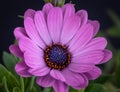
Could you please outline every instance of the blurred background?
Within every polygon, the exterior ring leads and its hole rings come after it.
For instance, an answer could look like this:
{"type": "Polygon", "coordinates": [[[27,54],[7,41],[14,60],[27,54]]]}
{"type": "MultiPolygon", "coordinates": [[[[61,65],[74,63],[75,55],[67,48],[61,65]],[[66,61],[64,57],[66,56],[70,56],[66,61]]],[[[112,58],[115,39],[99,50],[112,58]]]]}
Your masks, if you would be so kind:
{"type": "MultiPolygon", "coordinates": [[[[13,32],[14,28],[19,26],[23,26],[23,19],[19,18],[18,15],[23,15],[26,10],[27,9],[31,8],[37,10],[42,9],[42,7],[44,4],[43,0],[2,0],[0,3],[0,64],[2,61],[2,52],[4,51],[8,51],[9,45],[13,43],[14,39],[13,32]]],[[[105,30],[106,30],[114,25],[114,23],[108,14],[108,10],[110,10],[114,11],[117,15],[118,16],[120,16],[120,9],[119,4],[120,6],[119,0],[71,0],[73,4],[74,2],[76,9],[76,10],[83,9],[87,10],[88,11],[89,19],[97,20],[99,21],[101,25],[100,30],[104,31],[105,30]]],[[[119,45],[120,41],[116,38],[110,40],[112,40],[112,42],[116,48],[119,48],[120,44],[119,45]]],[[[70,2],[70,0],[66,0],[66,2],[70,2]]]]}

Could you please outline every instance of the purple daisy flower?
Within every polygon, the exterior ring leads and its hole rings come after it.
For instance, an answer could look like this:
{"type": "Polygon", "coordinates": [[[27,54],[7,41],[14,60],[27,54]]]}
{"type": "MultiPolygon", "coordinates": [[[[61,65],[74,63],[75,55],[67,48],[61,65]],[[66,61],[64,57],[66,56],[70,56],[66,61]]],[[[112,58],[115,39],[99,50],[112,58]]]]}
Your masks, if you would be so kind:
{"type": "Polygon", "coordinates": [[[12,54],[16,55],[17,57],[21,58],[21,62],[18,62],[15,67],[16,72],[21,76],[24,77],[29,77],[36,76],[36,80],[37,84],[43,87],[53,87],[55,91],[56,92],[68,92],[68,86],[70,86],[74,88],[75,89],[81,89],[87,86],[89,80],[93,80],[97,78],[101,75],[101,70],[95,65],[98,65],[106,62],[111,59],[112,55],[112,52],[106,49],[105,48],[107,44],[107,42],[105,38],[101,37],[95,37],[95,36],[99,29],[99,22],[95,20],[94,21],[90,20],[88,20],[88,15],[86,11],[84,10],[80,10],[77,12],[75,12],[75,7],[71,4],[66,4],[62,7],[53,7],[50,3],[46,3],[48,4],[45,4],[42,10],[37,11],[30,9],[29,9],[25,12],[24,19],[24,28],[20,27],[17,27],[14,32],[15,37],[18,41],[17,45],[14,44],[10,46],[10,50],[12,54]]]}

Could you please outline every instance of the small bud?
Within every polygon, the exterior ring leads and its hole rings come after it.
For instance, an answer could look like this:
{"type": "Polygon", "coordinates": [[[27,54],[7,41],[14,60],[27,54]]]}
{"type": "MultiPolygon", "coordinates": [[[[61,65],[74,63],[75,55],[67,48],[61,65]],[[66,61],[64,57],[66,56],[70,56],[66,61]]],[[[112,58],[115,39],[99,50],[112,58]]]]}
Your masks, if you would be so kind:
{"type": "Polygon", "coordinates": [[[65,4],[65,0],[58,0],[58,6],[63,6],[65,4]]]}
{"type": "Polygon", "coordinates": [[[50,2],[51,3],[55,6],[59,6],[60,7],[64,5],[65,1],[66,0],[44,0],[45,4],[46,3],[50,2]]]}

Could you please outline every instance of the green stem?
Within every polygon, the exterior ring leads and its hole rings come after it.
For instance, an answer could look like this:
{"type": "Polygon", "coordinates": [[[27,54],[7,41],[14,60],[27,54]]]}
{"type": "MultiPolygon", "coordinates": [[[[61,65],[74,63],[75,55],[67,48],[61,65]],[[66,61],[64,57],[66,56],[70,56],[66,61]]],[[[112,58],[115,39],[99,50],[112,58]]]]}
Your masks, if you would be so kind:
{"type": "Polygon", "coordinates": [[[20,82],[21,86],[21,92],[24,92],[24,80],[21,76],[20,78],[20,82]]]}
{"type": "Polygon", "coordinates": [[[32,77],[30,84],[30,92],[32,91],[33,85],[34,85],[35,77],[32,77]]]}
{"type": "Polygon", "coordinates": [[[18,15],[19,18],[24,19],[24,16],[20,15],[18,15]]]}
{"type": "Polygon", "coordinates": [[[6,77],[3,77],[3,81],[4,87],[6,92],[9,92],[7,85],[6,77]]]}
{"type": "Polygon", "coordinates": [[[84,92],[86,90],[84,89],[80,90],[76,91],[78,92],[84,92]]]}

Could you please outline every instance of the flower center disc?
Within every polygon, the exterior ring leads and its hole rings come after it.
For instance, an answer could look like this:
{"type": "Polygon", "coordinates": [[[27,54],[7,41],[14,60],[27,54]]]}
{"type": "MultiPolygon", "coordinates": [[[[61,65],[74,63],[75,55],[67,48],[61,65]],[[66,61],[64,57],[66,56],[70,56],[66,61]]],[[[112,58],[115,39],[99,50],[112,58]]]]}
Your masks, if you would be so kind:
{"type": "Polygon", "coordinates": [[[44,58],[47,65],[48,66],[55,69],[59,69],[60,70],[64,68],[70,64],[71,57],[70,54],[67,49],[66,46],[58,45],[59,44],[56,44],[52,45],[46,48],[44,52],[44,58]]]}

